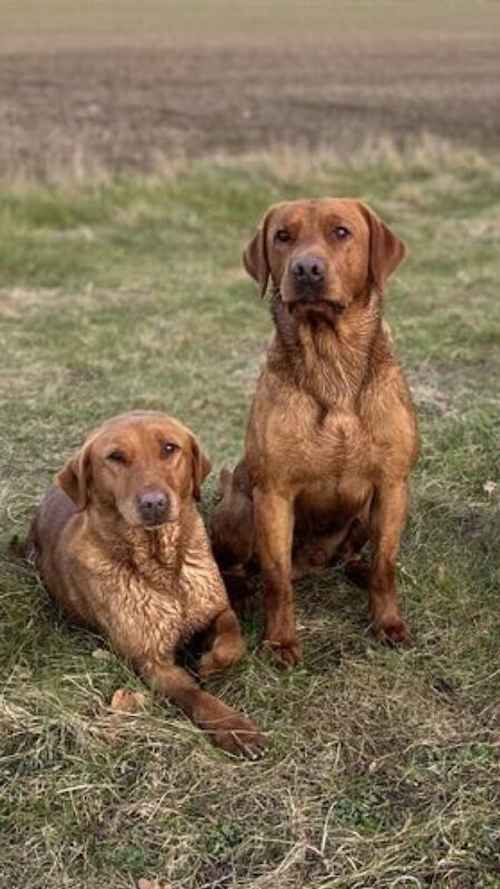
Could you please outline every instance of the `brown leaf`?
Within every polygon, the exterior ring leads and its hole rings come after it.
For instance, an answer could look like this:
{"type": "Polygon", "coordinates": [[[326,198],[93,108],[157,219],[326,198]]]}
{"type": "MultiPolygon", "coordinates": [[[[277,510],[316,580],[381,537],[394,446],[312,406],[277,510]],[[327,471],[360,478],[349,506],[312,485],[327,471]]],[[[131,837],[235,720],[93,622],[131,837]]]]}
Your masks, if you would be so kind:
{"type": "Polygon", "coordinates": [[[141,878],[138,882],[138,889],[173,889],[170,885],[165,883],[161,883],[156,879],[151,881],[147,879],[141,878]]]}
{"type": "Polygon", "coordinates": [[[112,698],[110,706],[114,712],[131,713],[135,713],[144,709],[146,701],[145,695],[142,693],[120,688],[115,691],[112,698]]]}

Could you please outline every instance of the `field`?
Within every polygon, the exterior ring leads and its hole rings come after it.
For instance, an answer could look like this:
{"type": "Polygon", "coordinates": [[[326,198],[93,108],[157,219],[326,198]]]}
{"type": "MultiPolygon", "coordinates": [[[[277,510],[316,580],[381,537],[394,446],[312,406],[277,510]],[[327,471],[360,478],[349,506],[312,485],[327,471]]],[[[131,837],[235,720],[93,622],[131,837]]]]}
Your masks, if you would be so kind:
{"type": "Polygon", "coordinates": [[[345,159],[363,143],[389,137],[399,146],[410,144],[423,132],[490,150],[500,143],[500,5],[494,0],[446,0],[442,2],[399,0],[337,0],[333,5],[323,0],[308,4],[275,0],[270,4],[223,0],[142,0],[120,0],[118,14],[113,3],[91,0],[83,5],[71,0],[47,0],[42,16],[36,0],[18,0],[2,9],[0,40],[0,177],[80,178],[107,170],[162,170],[174,156],[202,157],[209,153],[263,150],[286,144],[296,149],[322,149],[345,159]]]}
{"type": "Polygon", "coordinates": [[[345,41],[335,32],[341,78],[322,34],[329,20],[325,5],[312,3],[303,47],[295,36],[301,9],[276,2],[270,26],[260,6],[246,7],[239,21],[233,4],[217,0],[211,8],[167,2],[122,3],[120,25],[93,0],[84,9],[51,0],[40,23],[36,4],[21,0],[6,9],[0,47],[3,127],[0,131],[0,658],[0,874],[8,889],[133,889],[143,877],[169,889],[492,889],[500,888],[500,611],[498,603],[500,518],[498,473],[500,342],[500,157],[494,141],[498,137],[495,3],[380,4],[381,19],[370,23],[367,3],[337,4],[345,41]],[[208,686],[254,718],[269,736],[268,751],[260,762],[237,761],[217,751],[172,706],[148,700],[144,713],[117,719],[108,706],[114,689],[142,685],[96,636],[66,624],[27,565],[7,552],[12,535],[23,537],[35,504],[66,457],[99,420],[130,407],[163,408],[192,425],[213,459],[214,469],[204,488],[203,509],[207,517],[215,502],[217,470],[240,455],[247,409],[272,323],[238,257],[263,209],[276,199],[329,193],[357,195],[372,205],[408,244],[412,252],[387,289],[386,310],[418,409],[423,443],[398,570],[401,596],[415,644],[401,652],[381,647],[367,634],[366,599],[335,571],[297,584],[299,623],[305,651],[303,666],[284,674],[260,656],[259,584],[255,583],[256,605],[243,619],[250,653],[241,666],[208,686]],[[176,39],[159,33],[167,9],[173,16],[176,39]],[[196,43],[189,13],[199,11],[204,42],[196,43]],[[394,82],[396,60],[405,70],[394,82]],[[359,44],[368,50],[358,65],[359,44]]]}

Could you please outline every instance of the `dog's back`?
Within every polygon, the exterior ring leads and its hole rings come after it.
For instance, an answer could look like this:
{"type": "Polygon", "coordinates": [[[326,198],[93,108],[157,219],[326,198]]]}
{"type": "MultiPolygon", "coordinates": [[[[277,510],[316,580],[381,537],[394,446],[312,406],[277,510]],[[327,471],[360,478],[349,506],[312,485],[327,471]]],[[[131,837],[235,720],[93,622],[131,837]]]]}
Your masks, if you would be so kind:
{"type": "Polygon", "coordinates": [[[60,487],[53,485],[48,491],[40,504],[32,522],[26,544],[26,557],[35,563],[38,570],[43,574],[42,563],[51,560],[64,529],[68,522],[78,511],[76,506],[60,487]]]}

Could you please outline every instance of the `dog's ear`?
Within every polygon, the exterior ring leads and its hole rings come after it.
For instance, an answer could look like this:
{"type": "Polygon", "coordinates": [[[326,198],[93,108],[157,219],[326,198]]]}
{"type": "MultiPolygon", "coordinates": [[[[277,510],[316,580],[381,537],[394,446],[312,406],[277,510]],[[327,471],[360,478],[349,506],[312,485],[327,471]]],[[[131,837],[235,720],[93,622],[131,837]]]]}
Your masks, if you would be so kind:
{"type": "Polygon", "coordinates": [[[368,223],[370,232],[369,265],[369,274],[372,282],[379,291],[383,291],[386,281],[408,253],[406,246],[372,210],[365,205],[360,204],[363,214],[368,223]]]}
{"type": "Polygon", "coordinates": [[[70,458],[64,467],[55,477],[55,481],[75,504],[79,510],[84,510],[88,504],[91,475],[90,445],[86,444],[70,458]]]}
{"type": "Polygon", "coordinates": [[[212,467],[211,463],[209,459],[202,449],[196,437],[192,434],[191,439],[192,461],[193,498],[199,501],[201,497],[201,487],[203,482],[210,472],[212,467]]]}
{"type": "Polygon", "coordinates": [[[243,252],[243,263],[248,274],[256,280],[260,286],[261,290],[261,297],[265,297],[270,273],[270,268],[267,249],[267,236],[269,224],[274,208],[272,206],[266,213],[260,222],[256,233],[243,252]]]}

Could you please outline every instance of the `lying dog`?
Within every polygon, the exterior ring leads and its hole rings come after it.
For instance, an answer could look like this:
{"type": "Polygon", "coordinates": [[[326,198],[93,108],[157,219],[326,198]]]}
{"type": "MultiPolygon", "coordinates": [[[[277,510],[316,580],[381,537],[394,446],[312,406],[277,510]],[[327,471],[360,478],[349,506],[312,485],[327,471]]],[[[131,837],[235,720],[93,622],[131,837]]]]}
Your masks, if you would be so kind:
{"type": "Polygon", "coordinates": [[[264,742],[254,723],[199,688],[187,672],[175,664],[176,649],[196,633],[211,627],[215,636],[212,647],[200,660],[200,675],[206,676],[239,661],[245,649],[237,619],[231,608],[195,503],[210,465],[193,434],[180,423],[160,412],[133,412],[111,419],[91,434],[79,452],[65,466],[39,508],[32,525],[29,544],[37,568],[48,590],[72,619],[103,632],[119,654],[126,658],[155,690],[173,701],[225,751],[257,753],[264,742]]]}
{"type": "Polygon", "coordinates": [[[326,199],[285,202],[271,207],[244,254],[244,265],[265,295],[270,277],[273,289],[271,309],[276,331],[259,379],[248,422],[244,457],[233,473],[221,472],[222,500],[212,520],[213,548],[222,566],[240,569],[257,553],[264,577],[265,639],[280,660],[290,666],[301,658],[295,625],[292,578],[327,565],[334,556],[343,559],[352,579],[368,584],[371,621],[377,637],[396,643],[408,636],[396,600],[395,567],[408,504],[408,477],[418,455],[418,431],[408,388],[392,352],[390,335],[381,315],[384,284],[406,254],[404,245],[372,211],[354,199],[326,199]],[[356,558],[368,539],[373,550],[369,567],[356,558]]]}

